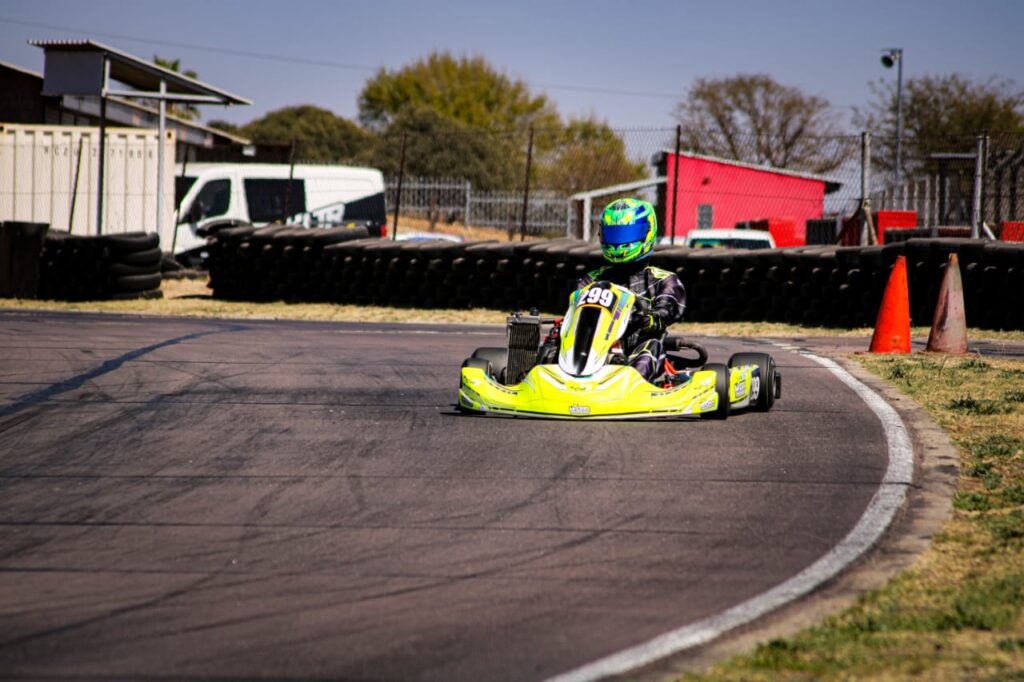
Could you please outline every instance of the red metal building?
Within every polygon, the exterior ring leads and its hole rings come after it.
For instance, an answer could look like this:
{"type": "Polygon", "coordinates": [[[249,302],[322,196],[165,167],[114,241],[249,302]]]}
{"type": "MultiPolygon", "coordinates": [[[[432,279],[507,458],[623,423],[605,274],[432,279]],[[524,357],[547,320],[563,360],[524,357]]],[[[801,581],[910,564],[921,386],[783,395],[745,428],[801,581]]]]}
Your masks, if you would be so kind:
{"type": "Polygon", "coordinates": [[[826,177],[791,170],[772,168],[693,153],[680,153],[679,158],[678,187],[674,184],[676,159],[674,152],[662,152],[658,161],[658,173],[667,178],[664,197],[659,196],[666,236],[674,231],[677,238],[693,229],[732,228],[739,223],[756,221],[792,225],[792,233],[785,236],[780,246],[804,243],[806,220],[823,218],[824,196],[839,189],[842,184],[826,177]],[[676,214],[672,216],[674,193],[676,214]]]}

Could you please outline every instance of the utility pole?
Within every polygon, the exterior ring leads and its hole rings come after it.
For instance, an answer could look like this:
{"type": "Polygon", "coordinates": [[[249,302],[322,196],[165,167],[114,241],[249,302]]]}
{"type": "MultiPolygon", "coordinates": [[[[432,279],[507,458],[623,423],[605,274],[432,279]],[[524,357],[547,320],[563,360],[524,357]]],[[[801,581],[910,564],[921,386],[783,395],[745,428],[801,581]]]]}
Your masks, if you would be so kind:
{"type": "Polygon", "coordinates": [[[897,67],[897,83],[896,104],[897,108],[895,164],[894,179],[894,191],[898,191],[900,183],[902,154],[902,130],[903,126],[902,115],[902,90],[903,52],[902,48],[888,48],[881,59],[881,63],[887,68],[897,67]]]}

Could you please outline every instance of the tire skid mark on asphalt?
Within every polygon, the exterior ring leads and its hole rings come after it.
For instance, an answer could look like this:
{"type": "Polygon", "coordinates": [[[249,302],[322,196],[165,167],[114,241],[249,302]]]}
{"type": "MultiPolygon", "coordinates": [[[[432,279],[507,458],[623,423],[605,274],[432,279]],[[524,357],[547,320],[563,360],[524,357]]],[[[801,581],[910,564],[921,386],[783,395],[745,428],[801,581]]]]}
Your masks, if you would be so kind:
{"type": "MultiPolygon", "coordinates": [[[[18,397],[10,404],[0,408],[0,419],[6,418],[50,399],[55,396],[79,388],[87,382],[101,376],[117,370],[127,362],[160,349],[210,335],[241,331],[246,328],[240,324],[232,327],[196,332],[164,340],[160,342],[132,350],[114,358],[105,361],[97,367],[41,389],[18,397]]],[[[0,422],[0,433],[6,427],[0,422]]]]}
{"type": "Polygon", "coordinates": [[[852,530],[832,549],[798,574],[769,590],[715,615],[665,633],[645,642],[549,678],[546,682],[588,682],[631,671],[659,660],[708,643],[728,632],[753,621],[808,594],[840,573],[866,552],[880,539],[905,501],[907,490],[913,483],[914,452],[909,435],[901,417],[884,399],[834,361],[786,344],[765,340],[764,342],[818,363],[861,398],[882,424],[888,451],[888,462],[885,474],[869,504],[852,530]]]}
{"type": "Polygon", "coordinates": [[[149,400],[129,403],[127,409],[118,409],[113,412],[108,409],[113,400],[72,400],[52,399],[36,404],[32,410],[26,410],[4,423],[0,423],[0,433],[17,434],[16,427],[56,412],[62,413],[67,404],[75,405],[77,414],[84,416],[96,416],[91,420],[79,419],[73,431],[54,450],[48,445],[42,445],[40,450],[22,449],[20,458],[5,468],[0,468],[0,481],[15,480],[24,474],[23,467],[52,467],[60,463],[67,449],[74,450],[76,442],[96,432],[120,427],[130,422],[132,426],[132,431],[136,434],[151,428],[150,422],[159,418],[160,409],[172,398],[187,394],[199,386],[211,380],[209,376],[201,376],[169,393],[154,394],[149,400]]]}
{"type": "Polygon", "coordinates": [[[0,649],[18,646],[41,639],[77,630],[107,620],[153,607],[173,600],[191,592],[216,578],[225,568],[216,571],[203,573],[197,578],[188,582],[181,586],[161,593],[139,602],[111,609],[102,613],[58,626],[39,630],[5,640],[0,640],[0,649]]]}

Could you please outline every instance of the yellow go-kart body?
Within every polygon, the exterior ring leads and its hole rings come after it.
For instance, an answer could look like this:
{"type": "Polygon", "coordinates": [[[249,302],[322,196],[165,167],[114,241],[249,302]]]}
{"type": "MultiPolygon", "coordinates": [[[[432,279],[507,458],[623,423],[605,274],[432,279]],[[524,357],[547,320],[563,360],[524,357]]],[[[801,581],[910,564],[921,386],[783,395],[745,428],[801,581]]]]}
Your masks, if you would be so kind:
{"type": "Polygon", "coordinates": [[[772,385],[763,386],[762,375],[767,371],[774,382],[774,368],[742,361],[726,365],[708,365],[690,373],[687,381],[657,385],[647,381],[616,352],[616,344],[626,333],[635,298],[633,292],[606,282],[596,282],[571,294],[569,309],[560,327],[560,350],[557,364],[536,364],[516,383],[509,385],[500,382],[488,362],[474,358],[466,361],[462,367],[458,403],[462,411],[529,417],[576,419],[657,418],[696,415],[724,419],[731,411],[747,408],[766,409],[771,406],[763,390],[775,391],[772,385]]]}

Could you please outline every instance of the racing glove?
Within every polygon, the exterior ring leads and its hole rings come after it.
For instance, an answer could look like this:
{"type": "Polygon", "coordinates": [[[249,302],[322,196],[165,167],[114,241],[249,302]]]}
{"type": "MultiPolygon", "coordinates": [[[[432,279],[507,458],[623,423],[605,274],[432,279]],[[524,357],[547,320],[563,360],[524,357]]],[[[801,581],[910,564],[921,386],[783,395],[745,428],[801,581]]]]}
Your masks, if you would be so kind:
{"type": "Polygon", "coordinates": [[[642,312],[635,315],[631,321],[630,327],[635,331],[639,331],[646,334],[657,334],[664,331],[664,321],[662,317],[650,312],[642,312]]]}

